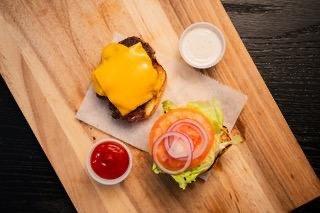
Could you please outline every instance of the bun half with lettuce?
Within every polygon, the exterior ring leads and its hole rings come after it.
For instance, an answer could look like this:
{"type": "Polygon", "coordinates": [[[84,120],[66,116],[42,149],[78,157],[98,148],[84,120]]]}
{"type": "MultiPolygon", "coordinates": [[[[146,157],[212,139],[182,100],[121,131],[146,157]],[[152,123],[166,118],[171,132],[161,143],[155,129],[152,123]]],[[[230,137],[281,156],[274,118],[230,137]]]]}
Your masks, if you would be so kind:
{"type": "Polygon", "coordinates": [[[184,190],[188,184],[196,181],[197,177],[210,169],[219,155],[224,149],[230,145],[242,142],[240,134],[236,131],[231,134],[229,134],[227,129],[223,125],[223,113],[217,101],[214,99],[204,102],[190,102],[183,106],[177,106],[168,100],[162,103],[164,114],[157,119],[150,132],[148,145],[149,151],[153,158],[154,162],[152,169],[155,174],[164,173],[169,174],[179,185],[184,190]]]}

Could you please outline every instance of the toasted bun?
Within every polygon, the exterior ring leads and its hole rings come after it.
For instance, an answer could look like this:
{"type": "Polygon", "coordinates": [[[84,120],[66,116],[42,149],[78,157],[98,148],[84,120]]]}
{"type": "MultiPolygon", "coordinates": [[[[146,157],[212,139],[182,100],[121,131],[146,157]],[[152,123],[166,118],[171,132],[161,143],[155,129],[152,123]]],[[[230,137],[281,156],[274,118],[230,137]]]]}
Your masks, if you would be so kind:
{"type": "Polygon", "coordinates": [[[155,111],[159,103],[165,87],[166,81],[166,73],[162,66],[158,63],[155,57],[155,53],[151,46],[138,37],[132,36],[134,37],[129,37],[119,42],[119,43],[128,47],[135,45],[135,44],[140,42],[150,58],[151,58],[153,67],[155,68],[159,75],[159,78],[162,79],[162,84],[161,88],[158,93],[152,99],[136,108],[136,109],[124,116],[122,116],[118,109],[107,99],[103,96],[97,96],[107,100],[109,107],[112,112],[112,117],[116,119],[120,119],[125,120],[129,122],[136,122],[144,120],[150,117],[155,111]]]}

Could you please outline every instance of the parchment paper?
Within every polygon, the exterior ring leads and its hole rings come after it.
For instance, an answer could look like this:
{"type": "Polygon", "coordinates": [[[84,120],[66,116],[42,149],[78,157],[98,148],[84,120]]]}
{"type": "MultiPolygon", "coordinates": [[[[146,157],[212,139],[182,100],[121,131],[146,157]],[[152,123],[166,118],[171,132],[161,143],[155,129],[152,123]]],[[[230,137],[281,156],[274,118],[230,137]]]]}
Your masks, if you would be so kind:
{"type": "MultiPolygon", "coordinates": [[[[161,100],[170,100],[177,104],[184,104],[190,101],[208,100],[214,97],[220,102],[224,115],[224,124],[230,131],[233,127],[240,113],[244,106],[247,99],[247,96],[231,88],[221,84],[215,80],[203,75],[198,71],[195,70],[182,61],[180,61],[169,59],[159,53],[156,54],[157,59],[167,72],[167,84],[161,100]]],[[[116,120],[111,117],[111,112],[108,108],[106,101],[97,98],[93,89],[92,86],[90,86],[82,103],[76,115],[76,118],[101,130],[141,150],[147,151],[147,141],[148,135],[153,123],[162,113],[161,103],[151,118],[141,122],[135,123],[129,123],[120,120],[116,120]]],[[[118,34],[115,34],[114,41],[121,41],[124,37],[118,34]]]]}

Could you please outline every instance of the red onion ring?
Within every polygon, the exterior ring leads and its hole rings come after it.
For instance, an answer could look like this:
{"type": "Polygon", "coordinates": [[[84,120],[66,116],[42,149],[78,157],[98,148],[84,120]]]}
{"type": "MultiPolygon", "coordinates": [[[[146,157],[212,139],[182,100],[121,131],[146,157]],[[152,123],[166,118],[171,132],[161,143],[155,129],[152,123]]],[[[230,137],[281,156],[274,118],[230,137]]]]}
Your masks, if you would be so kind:
{"type": "MultiPolygon", "coordinates": [[[[184,142],[182,143],[178,140],[182,138],[180,138],[175,136],[171,136],[166,138],[165,139],[165,146],[166,150],[171,157],[176,159],[185,160],[188,156],[188,154],[186,153],[184,153],[185,155],[180,156],[179,153],[174,152],[174,150],[175,146],[181,144],[184,146],[188,145],[189,144],[184,142]],[[172,140],[170,145],[168,144],[170,140],[171,137],[173,137],[173,140],[172,140]]],[[[182,133],[179,133],[187,137],[189,141],[190,141],[189,146],[191,145],[191,152],[193,152],[194,148],[194,146],[190,137],[189,136],[182,133]]]]}
{"type": "MultiPolygon", "coordinates": [[[[178,132],[171,131],[162,135],[155,141],[153,145],[152,152],[153,158],[157,166],[164,172],[170,174],[178,174],[183,172],[190,166],[192,159],[192,150],[193,144],[190,138],[187,136],[183,134],[178,132]],[[184,167],[178,170],[174,171],[167,169],[163,166],[161,164],[158,159],[156,152],[157,148],[161,142],[169,137],[173,137],[182,139],[184,141],[189,144],[187,152],[186,161],[184,167]]],[[[171,156],[171,155],[168,151],[168,149],[166,149],[169,155],[171,156]]]]}
{"type": "MultiPolygon", "coordinates": [[[[197,130],[200,134],[202,143],[201,144],[200,148],[199,148],[195,150],[193,148],[193,159],[195,159],[202,155],[206,148],[208,144],[208,135],[201,124],[194,120],[190,119],[181,119],[172,124],[169,128],[168,131],[176,131],[177,133],[177,130],[180,126],[187,125],[197,130]]],[[[169,138],[168,138],[165,143],[166,149],[169,150],[170,148],[169,143],[171,142],[171,144],[174,143],[170,141],[169,138]]]]}

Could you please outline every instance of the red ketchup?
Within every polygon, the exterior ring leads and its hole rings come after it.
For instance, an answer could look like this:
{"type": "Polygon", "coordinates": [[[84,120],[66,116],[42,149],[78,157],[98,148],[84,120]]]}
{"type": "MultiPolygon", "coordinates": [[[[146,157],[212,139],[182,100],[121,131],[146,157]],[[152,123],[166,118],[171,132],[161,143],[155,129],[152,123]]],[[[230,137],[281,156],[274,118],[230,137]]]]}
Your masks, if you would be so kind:
{"type": "Polygon", "coordinates": [[[92,169],[96,174],[102,178],[107,179],[115,179],[123,175],[127,171],[129,164],[129,155],[127,151],[121,144],[111,141],[107,141],[98,145],[93,151],[91,155],[90,161],[92,169]]]}

